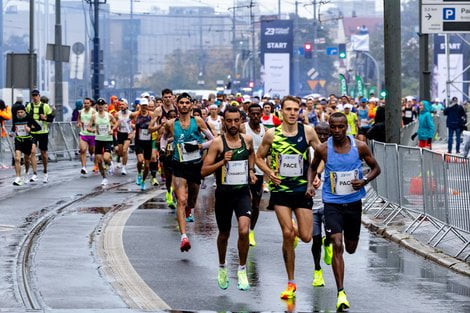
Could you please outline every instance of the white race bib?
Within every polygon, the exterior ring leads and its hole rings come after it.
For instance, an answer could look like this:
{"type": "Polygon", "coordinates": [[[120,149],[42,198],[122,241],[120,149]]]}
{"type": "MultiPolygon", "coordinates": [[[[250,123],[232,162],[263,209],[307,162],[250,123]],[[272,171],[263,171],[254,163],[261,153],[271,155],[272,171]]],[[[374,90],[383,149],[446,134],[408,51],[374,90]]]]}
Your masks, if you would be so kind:
{"type": "Polygon", "coordinates": [[[360,126],[363,127],[367,127],[369,124],[367,119],[361,119],[360,122],[360,126]]]}
{"type": "Polygon", "coordinates": [[[16,128],[16,132],[17,136],[28,136],[28,132],[26,130],[26,125],[17,125],[16,128]]]}
{"type": "Polygon", "coordinates": [[[412,111],[407,111],[409,110],[405,111],[405,118],[411,118],[412,116],[412,111]]]}
{"type": "Polygon", "coordinates": [[[330,176],[331,190],[333,194],[338,195],[348,195],[360,191],[353,189],[351,181],[354,179],[359,179],[359,171],[357,168],[356,170],[341,172],[330,172],[330,176]]]}
{"type": "Polygon", "coordinates": [[[119,132],[124,133],[129,133],[130,131],[128,124],[125,120],[120,120],[119,123],[119,132]]]}
{"type": "Polygon", "coordinates": [[[109,135],[109,126],[105,124],[102,124],[98,125],[98,135],[109,135]]]}
{"type": "Polygon", "coordinates": [[[237,161],[228,161],[222,168],[222,178],[221,180],[223,185],[248,185],[248,160],[239,160],[237,161]]]}
{"type": "MultiPolygon", "coordinates": [[[[178,149],[180,157],[180,162],[186,162],[193,161],[197,160],[201,158],[201,154],[199,149],[196,150],[192,152],[188,152],[184,147],[184,144],[186,143],[179,143],[178,145],[178,149]]],[[[195,139],[194,141],[186,142],[187,143],[197,145],[198,143],[195,139]]]]}
{"type": "Polygon", "coordinates": [[[146,141],[151,140],[151,133],[149,133],[148,129],[139,129],[139,140],[141,140],[146,141]]]}
{"type": "Polygon", "coordinates": [[[302,155],[294,154],[280,154],[279,157],[279,174],[280,176],[289,177],[295,177],[302,176],[303,174],[303,159],[302,155]]]}

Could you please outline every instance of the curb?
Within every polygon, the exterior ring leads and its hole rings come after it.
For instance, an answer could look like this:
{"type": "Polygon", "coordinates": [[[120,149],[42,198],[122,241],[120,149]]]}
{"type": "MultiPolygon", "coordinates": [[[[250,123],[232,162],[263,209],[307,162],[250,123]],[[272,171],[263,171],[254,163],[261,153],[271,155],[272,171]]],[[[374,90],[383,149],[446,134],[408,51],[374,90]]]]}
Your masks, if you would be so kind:
{"type": "Polygon", "coordinates": [[[362,219],[362,224],[371,232],[381,236],[384,238],[396,243],[419,255],[440,265],[450,269],[460,274],[465,275],[470,277],[470,264],[444,253],[440,250],[432,247],[418,240],[411,235],[383,225],[374,221],[369,217],[363,214],[362,219]]]}

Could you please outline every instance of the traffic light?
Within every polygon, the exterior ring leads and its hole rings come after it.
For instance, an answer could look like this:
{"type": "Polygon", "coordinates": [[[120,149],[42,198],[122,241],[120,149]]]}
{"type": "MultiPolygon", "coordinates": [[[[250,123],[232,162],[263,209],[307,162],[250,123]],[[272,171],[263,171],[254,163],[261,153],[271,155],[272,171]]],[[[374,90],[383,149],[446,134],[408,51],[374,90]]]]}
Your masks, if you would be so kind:
{"type": "Polygon", "coordinates": [[[342,43],[340,44],[338,44],[338,55],[340,59],[345,59],[346,57],[346,44],[342,43]]]}
{"type": "Polygon", "coordinates": [[[311,43],[307,42],[304,45],[304,57],[308,59],[310,59],[312,58],[312,54],[313,46],[311,43]]]}

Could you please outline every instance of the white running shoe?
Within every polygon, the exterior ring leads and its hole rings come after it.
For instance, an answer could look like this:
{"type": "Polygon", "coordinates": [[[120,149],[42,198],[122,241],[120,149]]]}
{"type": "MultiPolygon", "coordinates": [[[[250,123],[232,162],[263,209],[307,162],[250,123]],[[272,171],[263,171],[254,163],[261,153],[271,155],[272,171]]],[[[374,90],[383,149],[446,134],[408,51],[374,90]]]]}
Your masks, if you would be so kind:
{"type": "Polygon", "coordinates": [[[23,183],[26,184],[29,182],[29,177],[26,173],[25,176],[23,178],[23,183]]]}
{"type": "Polygon", "coordinates": [[[121,170],[121,174],[123,175],[127,175],[127,171],[125,166],[123,166],[121,170]]]}
{"type": "Polygon", "coordinates": [[[35,174],[33,174],[30,179],[30,182],[36,182],[38,180],[38,176],[35,174]]]}
{"type": "Polygon", "coordinates": [[[48,183],[48,173],[45,173],[43,177],[43,183],[48,183]]]}
{"type": "Polygon", "coordinates": [[[114,165],[112,161],[109,166],[108,173],[110,175],[114,175],[114,165]]]}
{"type": "Polygon", "coordinates": [[[81,172],[81,174],[86,175],[87,174],[87,170],[86,167],[82,167],[81,172]]]}
{"type": "Polygon", "coordinates": [[[122,168],[122,165],[119,161],[116,166],[117,170],[118,169],[122,168]]]}
{"type": "Polygon", "coordinates": [[[13,183],[14,184],[12,185],[19,186],[23,185],[23,181],[22,181],[21,177],[16,177],[13,183]]]}
{"type": "Polygon", "coordinates": [[[101,183],[102,186],[106,186],[108,183],[108,179],[107,178],[103,178],[102,182],[101,183]]]}

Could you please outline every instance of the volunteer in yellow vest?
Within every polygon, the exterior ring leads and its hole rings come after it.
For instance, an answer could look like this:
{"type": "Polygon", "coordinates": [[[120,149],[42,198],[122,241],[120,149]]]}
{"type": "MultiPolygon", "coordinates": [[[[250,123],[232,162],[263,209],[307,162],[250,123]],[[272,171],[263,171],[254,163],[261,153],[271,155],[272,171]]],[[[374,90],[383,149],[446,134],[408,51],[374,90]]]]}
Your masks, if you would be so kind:
{"type": "Polygon", "coordinates": [[[350,104],[345,104],[344,107],[344,113],[346,116],[348,124],[347,131],[347,135],[351,135],[355,137],[357,136],[359,126],[357,114],[353,112],[352,111],[352,105],[350,104]]]}
{"type": "Polygon", "coordinates": [[[43,165],[43,182],[48,183],[48,174],[47,170],[48,160],[48,156],[47,152],[48,148],[48,135],[49,133],[48,124],[54,120],[53,112],[49,104],[40,102],[40,92],[37,90],[33,90],[31,94],[32,98],[32,102],[27,105],[26,112],[33,117],[34,120],[41,126],[41,130],[35,131],[31,131],[31,135],[33,136],[33,144],[31,154],[31,163],[33,170],[33,175],[29,181],[33,182],[37,181],[37,169],[36,148],[39,147],[43,165]]]}

